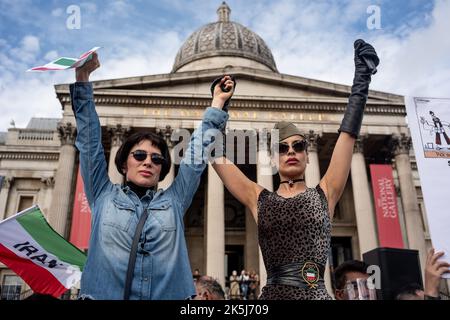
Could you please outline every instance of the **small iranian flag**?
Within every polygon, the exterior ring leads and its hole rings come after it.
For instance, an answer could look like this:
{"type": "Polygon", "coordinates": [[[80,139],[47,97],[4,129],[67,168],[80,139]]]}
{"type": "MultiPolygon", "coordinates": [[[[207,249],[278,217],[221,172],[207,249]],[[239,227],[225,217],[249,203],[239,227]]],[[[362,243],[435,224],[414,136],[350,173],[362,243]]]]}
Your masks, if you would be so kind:
{"type": "Polygon", "coordinates": [[[34,67],[28,70],[28,72],[37,71],[56,71],[63,70],[80,67],[87,61],[91,58],[92,53],[93,53],[101,47],[95,47],[90,50],[84,53],[78,58],[74,58],[62,57],[55,60],[42,66],[34,67]]]}
{"type": "Polygon", "coordinates": [[[58,297],[77,283],[81,278],[81,273],[86,260],[86,255],[56,232],[49,225],[38,206],[34,206],[0,222],[0,261],[20,276],[31,288],[35,293],[47,294],[58,297]]]}

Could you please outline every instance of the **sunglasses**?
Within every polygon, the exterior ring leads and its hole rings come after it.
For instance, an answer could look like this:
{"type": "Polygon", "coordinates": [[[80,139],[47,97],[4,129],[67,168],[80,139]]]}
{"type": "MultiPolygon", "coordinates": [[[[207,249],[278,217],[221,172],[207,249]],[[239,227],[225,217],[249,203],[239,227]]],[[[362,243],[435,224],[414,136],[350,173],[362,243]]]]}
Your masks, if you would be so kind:
{"type": "MultiPolygon", "coordinates": [[[[304,140],[299,140],[301,141],[296,141],[291,145],[293,150],[297,153],[299,153],[305,151],[307,148],[307,142],[304,140]]],[[[275,150],[277,150],[279,154],[284,154],[288,153],[290,146],[289,144],[285,143],[279,143],[274,147],[276,147],[275,150]]]]}
{"type": "Polygon", "coordinates": [[[154,164],[159,165],[163,164],[166,161],[164,157],[161,155],[157,153],[147,153],[146,151],[142,150],[137,150],[133,152],[131,152],[131,154],[136,161],[142,161],[146,160],[148,155],[150,155],[151,160],[154,164]]]}

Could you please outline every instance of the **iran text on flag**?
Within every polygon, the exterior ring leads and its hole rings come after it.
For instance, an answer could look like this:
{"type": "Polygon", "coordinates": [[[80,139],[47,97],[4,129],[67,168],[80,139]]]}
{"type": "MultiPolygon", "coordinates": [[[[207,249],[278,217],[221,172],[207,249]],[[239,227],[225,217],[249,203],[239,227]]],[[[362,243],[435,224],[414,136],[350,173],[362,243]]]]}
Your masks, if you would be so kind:
{"type": "Polygon", "coordinates": [[[80,280],[82,270],[86,260],[85,254],[53,230],[46,220],[38,206],[34,206],[0,222],[0,261],[20,276],[31,288],[35,293],[47,294],[58,297],[80,280]]]}

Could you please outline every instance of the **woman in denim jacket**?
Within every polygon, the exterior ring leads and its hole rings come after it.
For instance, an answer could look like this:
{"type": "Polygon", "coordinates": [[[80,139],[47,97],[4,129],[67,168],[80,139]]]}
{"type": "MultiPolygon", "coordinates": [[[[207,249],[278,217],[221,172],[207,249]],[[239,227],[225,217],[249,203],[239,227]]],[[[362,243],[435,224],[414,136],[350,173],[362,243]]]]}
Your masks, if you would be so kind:
{"type": "Polygon", "coordinates": [[[156,184],[162,180],[169,170],[171,161],[167,145],[158,135],[150,133],[138,133],[129,137],[119,149],[115,161],[117,168],[125,177],[126,182],[123,186],[114,184],[109,180],[106,161],[102,144],[100,123],[95,108],[92,85],[89,81],[89,74],[100,66],[96,52],[92,59],[80,68],[76,69],[76,83],[69,86],[77,125],[77,136],[76,145],[80,154],[80,165],[86,193],[92,212],[92,227],[87,261],[82,273],[80,299],[122,299],[129,297],[124,293],[131,248],[136,229],[141,216],[145,222],[139,236],[138,249],[130,283],[129,299],[185,299],[195,295],[195,291],[184,234],[183,216],[190,204],[199,184],[202,173],[208,161],[207,150],[212,144],[214,135],[224,129],[229,114],[221,109],[231,97],[234,90],[234,83],[228,75],[219,82],[229,91],[224,93],[217,84],[213,93],[212,107],[207,108],[200,126],[193,134],[175,180],[168,189],[155,191],[156,184]]]}

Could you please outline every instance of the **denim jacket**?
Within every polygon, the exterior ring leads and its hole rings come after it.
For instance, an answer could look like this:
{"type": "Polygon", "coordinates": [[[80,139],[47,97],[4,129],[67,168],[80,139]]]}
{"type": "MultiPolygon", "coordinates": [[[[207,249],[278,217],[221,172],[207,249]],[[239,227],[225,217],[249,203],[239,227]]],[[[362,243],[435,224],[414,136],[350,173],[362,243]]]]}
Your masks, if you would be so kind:
{"type": "Polygon", "coordinates": [[[83,270],[81,282],[81,298],[104,299],[123,299],[126,275],[132,241],[139,218],[145,209],[149,214],[140,237],[131,289],[130,299],[157,300],[185,299],[195,295],[195,291],[184,233],[183,217],[191,202],[200,182],[201,175],[207,164],[208,147],[212,147],[212,132],[224,129],[229,114],[216,108],[207,108],[200,127],[194,131],[184,158],[181,162],[178,173],[171,186],[167,190],[149,191],[141,199],[127,187],[113,184],[109,179],[101,136],[101,128],[93,99],[92,83],[75,83],[70,86],[73,110],[76,118],[77,130],[76,146],[79,151],[81,171],[87,198],[92,212],[91,233],[87,262],[83,270]]]}

